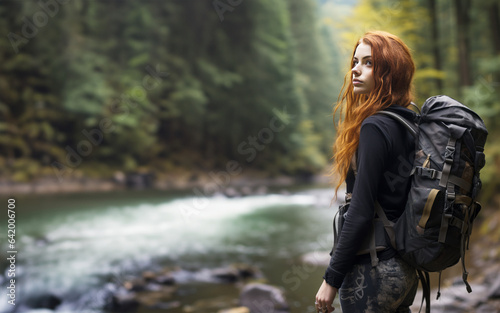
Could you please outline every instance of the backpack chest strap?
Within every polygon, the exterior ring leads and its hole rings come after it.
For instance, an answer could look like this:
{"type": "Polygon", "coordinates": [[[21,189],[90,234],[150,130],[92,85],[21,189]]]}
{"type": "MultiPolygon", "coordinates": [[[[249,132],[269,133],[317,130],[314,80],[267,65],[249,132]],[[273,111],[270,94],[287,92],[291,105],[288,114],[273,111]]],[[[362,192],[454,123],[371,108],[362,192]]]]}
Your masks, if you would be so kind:
{"type": "MultiPolygon", "coordinates": [[[[412,174],[416,174],[420,176],[432,179],[437,179],[441,181],[444,173],[435,169],[416,166],[413,171],[412,174]]],[[[468,192],[470,192],[472,187],[472,184],[461,178],[454,175],[448,175],[447,182],[460,187],[468,192]]]]}

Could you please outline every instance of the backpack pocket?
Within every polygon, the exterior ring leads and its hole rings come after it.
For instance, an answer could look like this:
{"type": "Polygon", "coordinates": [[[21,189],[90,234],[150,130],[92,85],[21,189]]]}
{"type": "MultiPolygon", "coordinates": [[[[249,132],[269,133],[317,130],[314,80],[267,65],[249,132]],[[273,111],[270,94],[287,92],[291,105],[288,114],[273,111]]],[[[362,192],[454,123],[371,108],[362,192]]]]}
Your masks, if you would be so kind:
{"type": "Polygon", "coordinates": [[[413,219],[409,221],[409,225],[416,236],[432,236],[438,234],[434,234],[436,226],[440,225],[444,206],[444,192],[438,189],[428,188],[413,188],[410,193],[408,203],[411,214],[407,215],[413,219]]]}
{"type": "MultiPolygon", "coordinates": [[[[439,242],[440,231],[442,227],[443,217],[443,213],[445,206],[445,192],[441,190],[433,188],[415,187],[410,192],[406,210],[396,225],[396,234],[401,237],[398,242],[402,241],[402,245],[403,249],[399,249],[399,252],[408,263],[421,270],[434,272],[450,266],[458,262],[460,255],[455,243],[448,242],[444,243],[439,242]]],[[[458,229],[449,228],[448,233],[450,234],[449,239],[458,238],[458,229]]]]}

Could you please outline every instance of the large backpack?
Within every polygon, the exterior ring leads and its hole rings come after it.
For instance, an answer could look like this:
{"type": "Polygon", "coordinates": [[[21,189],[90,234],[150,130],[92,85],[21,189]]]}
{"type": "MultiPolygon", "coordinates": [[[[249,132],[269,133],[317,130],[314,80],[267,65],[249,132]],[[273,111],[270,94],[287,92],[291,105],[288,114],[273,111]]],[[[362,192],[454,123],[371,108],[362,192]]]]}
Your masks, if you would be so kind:
{"type": "MultiPolygon", "coordinates": [[[[482,119],[472,110],[448,96],[435,96],[427,99],[415,121],[410,121],[393,112],[384,111],[379,112],[390,116],[403,124],[416,138],[415,159],[412,172],[411,185],[406,206],[404,212],[394,225],[394,231],[388,233],[391,241],[396,243],[396,248],[403,259],[426,275],[423,280],[427,279],[427,289],[424,285],[424,293],[429,293],[428,272],[440,272],[462,260],[463,278],[467,291],[471,293],[471,288],[467,281],[467,272],[465,266],[465,251],[468,247],[473,222],[481,208],[476,199],[481,187],[481,182],[479,173],[485,162],[484,147],[488,132],[482,119]]],[[[429,309],[429,300],[427,295],[427,309],[429,309]]]]}

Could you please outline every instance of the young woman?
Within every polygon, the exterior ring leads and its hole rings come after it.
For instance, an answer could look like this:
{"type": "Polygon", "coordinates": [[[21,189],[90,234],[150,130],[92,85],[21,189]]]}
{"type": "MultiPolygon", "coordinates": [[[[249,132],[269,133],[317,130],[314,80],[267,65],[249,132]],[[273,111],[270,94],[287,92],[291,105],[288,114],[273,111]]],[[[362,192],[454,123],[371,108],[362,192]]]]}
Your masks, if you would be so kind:
{"type": "Polygon", "coordinates": [[[382,207],[389,220],[396,220],[404,210],[410,185],[410,173],[414,148],[414,140],[411,134],[398,122],[389,116],[376,113],[382,110],[392,111],[413,120],[413,112],[409,109],[412,99],[412,80],[415,68],[409,49],[399,38],[389,33],[377,31],[367,33],[356,43],[351,64],[352,68],[345,79],[342,96],[335,110],[340,110],[341,117],[334,147],[334,171],[339,174],[341,179],[336,187],[335,196],[344,180],[347,192],[352,194],[350,204],[338,242],[316,297],[315,306],[319,312],[332,312],[334,308],[332,304],[338,292],[343,313],[366,312],[409,312],[409,306],[413,303],[418,283],[416,271],[397,256],[397,252],[389,246],[385,250],[377,252],[378,264],[372,265],[370,254],[359,254],[362,243],[371,234],[376,202],[382,207]],[[356,169],[356,176],[352,168],[356,169]]]}

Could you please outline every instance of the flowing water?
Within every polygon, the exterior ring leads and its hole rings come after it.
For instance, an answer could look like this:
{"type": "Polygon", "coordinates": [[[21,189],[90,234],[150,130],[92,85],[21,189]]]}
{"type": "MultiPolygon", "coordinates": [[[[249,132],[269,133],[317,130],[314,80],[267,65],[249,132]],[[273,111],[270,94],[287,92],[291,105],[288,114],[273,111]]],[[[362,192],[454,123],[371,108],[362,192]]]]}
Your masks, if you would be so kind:
{"type": "MultiPolygon", "coordinates": [[[[332,189],[304,189],[287,194],[280,193],[232,198],[221,196],[199,198],[190,193],[178,194],[156,191],[125,191],[106,193],[24,196],[16,197],[16,247],[18,251],[16,265],[17,312],[25,311],[28,300],[44,294],[55,294],[64,301],[55,311],[73,312],[100,311],[100,294],[113,278],[138,276],[145,271],[158,271],[166,267],[178,267],[190,271],[223,267],[235,263],[247,263],[260,269],[270,284],[283,287],[293,313],[313,311],[314,296],[320,284],[324,266],[307,266],[300,262],[300,255],[314,251],[328,253],[332,243],[331,222],[336,205],[330,206],[332,189]]],[[[192,282],[180,286],[174,298],[181,303],[180,307],[162,311],[176,313],[196,302],[219,298],[237,299],[239,291],[234,285],[192,282]]],[[[7,232],[2,224],[1,243],[2,255],[7,249],[7,232]]],[[[0,312],[10,311],[6,295],[0,303],[0,312]]],[[[6,260],[2,258],[0,268],[7,268],[6,260]]],[[[139,312],[157,312],[146,308],[139,308],[139,312]]],[[[8,282],[2,277],[2,287],[8,282]]],[[[2,200],[6,208],[8,200],[2,200]]]]}

